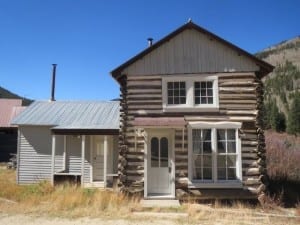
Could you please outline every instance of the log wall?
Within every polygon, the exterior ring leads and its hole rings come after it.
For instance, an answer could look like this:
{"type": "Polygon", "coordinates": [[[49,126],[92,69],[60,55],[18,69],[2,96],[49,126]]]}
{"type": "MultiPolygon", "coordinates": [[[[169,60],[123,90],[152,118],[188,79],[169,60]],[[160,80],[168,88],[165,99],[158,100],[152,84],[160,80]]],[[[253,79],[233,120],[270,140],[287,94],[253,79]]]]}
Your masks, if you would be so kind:
{"type": "Polygon", "coordinates": [[[137,137],[132,122],[135,117],[178,116],[184,116],[187,122],[194,121],[209,121],[214,122],[227,121],[242,122],[242,127],[240,131],[242,148],[242,162],[243,190],[223,190],[217,189],[213,190],[189,189],[187,185],[188,179],[188,170],[187,129],[184,130],[184,143],[182,143],[182,129],[175,129],[175,154],[176,194],[178,198],[183,198],[191,195],[199,198],[224,197],[252,198],[262,193],[265,189],[266,178],[265,173],[265,150],[264,135],[261,127],[262,117],[261,112],[263,101],[263,87],[261,82],[254,73],[222,73],[213,75],[218,75],[219,101],[219,110],[216,112],[202,112],[167,113],[162,111],[162,80],[160,75],[134,76],[125,76],[120,80],[121,86],[121,119],[119,143],[120,154],[119,161],[119,187],[130,192],[143,192],[144,178],[144,145],[145,141],[143,136],[137,137]]]}

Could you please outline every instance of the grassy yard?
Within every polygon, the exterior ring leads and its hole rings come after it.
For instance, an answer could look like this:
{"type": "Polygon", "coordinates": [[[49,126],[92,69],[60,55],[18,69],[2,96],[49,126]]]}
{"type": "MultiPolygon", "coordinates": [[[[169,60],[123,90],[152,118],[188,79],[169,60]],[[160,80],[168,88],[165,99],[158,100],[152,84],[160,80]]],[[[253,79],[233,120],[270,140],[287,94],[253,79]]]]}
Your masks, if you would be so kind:
{"type": "Polygon", "coordinates": [[[53,188],[49,183],[44,182],[34,185],[20,186],[15,184],[15,171],[2,168],[0,170],[0,213],[4,213],[10,215],[34,215],[52,217],[76,218],[83,217],[110,219],[118,219],[134,221],[139,221],[142,213],[143,224],[147,221],[151,221],[162,218],[152,216],[155,213],[185,213],[186,217],[180,218],[175,218],[169,217],[171,224],[220,224],[224,225],[235,224],[246,224],[276,225],[283,224],[287,225],[300,224],[300,206],[292,209],[287,209],[274,205],[263,206],[238,202],[228,205],[215,202],[208,204],[196,204],[192,202],[183,203],[179,209],[167,209],[159,208],[143,209],[139,203],[139,199],[127,196],[123,194],[95,189],[82,189],[73,185],[65,184],[53,188]]]}

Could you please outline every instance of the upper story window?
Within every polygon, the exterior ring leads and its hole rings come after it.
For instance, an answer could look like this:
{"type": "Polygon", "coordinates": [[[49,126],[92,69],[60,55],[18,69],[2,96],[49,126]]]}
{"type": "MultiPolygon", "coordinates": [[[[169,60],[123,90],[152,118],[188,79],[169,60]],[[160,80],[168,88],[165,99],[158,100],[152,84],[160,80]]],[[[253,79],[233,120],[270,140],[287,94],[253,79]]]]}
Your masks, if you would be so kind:
{"type": "Polygon", "coordinates": [[[213,81],[202,81],[200,82],[194,82],[194,97],[195,105],[204,104],[213,104],[213,81]]]}
{"type": "Polygon", "coordinates": [[[170,76],[162,78],[163,110],[166,111],[193,111],[201,109],[207,110],[210,109],[217,109],[219,104],[218,103],[218,76],[213,76],[193,75],[195,76],[187,75],[182,76],[170,76]]]}
{"type": "Polygon", "coordinates": [[[186,86],[184,81],[178,81],[176,82],[169,82],[167,83],[168,93],[168,105],[185,104],[186,104],[186,86]]]}

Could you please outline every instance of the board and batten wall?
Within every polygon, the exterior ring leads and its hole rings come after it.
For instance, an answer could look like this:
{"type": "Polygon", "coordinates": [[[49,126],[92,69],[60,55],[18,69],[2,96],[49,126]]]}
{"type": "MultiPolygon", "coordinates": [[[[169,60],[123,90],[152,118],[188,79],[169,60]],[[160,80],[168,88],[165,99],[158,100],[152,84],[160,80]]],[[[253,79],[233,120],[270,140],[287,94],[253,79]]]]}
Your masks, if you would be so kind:
{"type": "MultiPolygon", "coordinates": [[[[19,126],[18,157],[17,180],[18,184],[28,184],[37,183],[43,180],[51,180],[51,164],[52,146],[51,127],[45,126],[19,126]]],[[[81,173],[81,138],[77,138],[77,136],[67,136],[67,168],[70,172],[81,173]]],[[[56,135],[56,144],[55,167],[55,172],[61,171],[63,167],[63,159],[64,139],[63,135],[56,135]]],[[[89,136],[86,140],[85,167],[84,172],[84,183],[90,183],[90,149],[89,136]]]]}
{"type": "Polygon", "coordinates": [[[216,40],[212,37],[208,35],[195,30],[196,29],[188,29],[177,35],[149,53],[124,69],[121,73],[129,76],[132,75],[152,75],[175,74],[211,73],[220,72],[242,72],[257,71],[260,69],[253,60],[249,60],[249,57],[245,56],[226,45],[216,40]]]}
{"type": "Polygon", "coordinates": [[[248,198],[253,198],[263,191],[265,187],[263,181],[265,178],[265,153],[264,136],[261,127],[261,111],[263,102],[262,95],[262,83],[256,76],[254,72],[247,73],[226,73],[212,74],[218,76],[219,100],[219,110],[212,112],[208,112],[202,111],[198,112],[170,113],[163,112],[162,105],[162,76],[148,76],[132,75],[122,79],[121,94],[122,98],[121,105],[121,130],[119,139],[120,151],[119,171],[120,175],[120,186],[131,192],[143,191],[144,173],[144,159],[145,139],[141,136],[136,136],[135,132],[135,128],[132,123],[135,117],[144,116],[148,116],[153,117],[157,116],[176,117],[180,116],[184,117],[187,123],[193,121],[218,122],[222,121],[235,122],[242,122],[242,127],[240,130],[240,134],[242,149],[242,175],[243,189],[234,191],[218,189],[212,190],[188,189],[188,159],[187,128],[184,129],[184,143],[182,143],[182,129],[175,129],[175,165],[176,191],[177,197],[184,196],[189,194],[203,198],[223,197],[248,198]]]}

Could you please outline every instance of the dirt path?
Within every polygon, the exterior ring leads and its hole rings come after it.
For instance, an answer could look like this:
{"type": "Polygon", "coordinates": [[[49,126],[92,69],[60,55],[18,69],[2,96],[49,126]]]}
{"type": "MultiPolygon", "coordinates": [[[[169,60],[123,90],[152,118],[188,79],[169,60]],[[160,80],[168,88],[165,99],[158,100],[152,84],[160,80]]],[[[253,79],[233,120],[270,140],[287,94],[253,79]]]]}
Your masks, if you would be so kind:
{"type": "Polygon", "coordinates": [[[59,218],[55,217],[56,218],[47,217],[43,216],[41,217],[29,215],[11,215],[0,213],[0,224],[7,225],[86,225],[84,224],[91,225],[176,225],[179,223],[171,219],[155,218],[147,219],[138,217],[133,219],[126,219],[110,220],[98,218],[90,218],[86,217],[74,219],[63,218],[59,218]]]}

